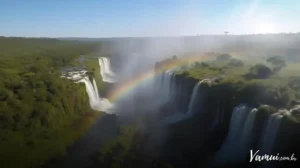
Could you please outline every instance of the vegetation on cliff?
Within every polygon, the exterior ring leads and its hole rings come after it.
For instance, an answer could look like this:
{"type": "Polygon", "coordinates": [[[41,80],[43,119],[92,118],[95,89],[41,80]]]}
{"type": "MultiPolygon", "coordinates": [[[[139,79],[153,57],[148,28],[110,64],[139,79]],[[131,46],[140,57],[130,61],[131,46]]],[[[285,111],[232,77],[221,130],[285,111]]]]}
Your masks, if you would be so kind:
{"type": "MultiPolygon", "coordinates": [[[[228,60],[216,61],[213,60],[199,63],[196,63],[188,69],[182,70],[177,72],[178,75],[183,74],[189,77],[195,78],[201,80],[201,79],[210,78],[220,77],[220,80],[219,80],[213,84],[217,85],[224,84],[229,84],[236,87],[237,90],[241,92],[252,88],[252,91],[263,91],[275,100],[280,100],[282,107],[289,107],[295,104],[300,99],[299,94],[300,91],[298,87],[299,83],[297,81],[300,77],[298,73],[297,73],[300,69],[300,68],[297,69],[295,63],[287,62],[287,63],[280,57],[271,57],[264,63],[253,64],[250,62],[235,59],[232,64],[232,59],[228,58],[228,60]],[[273,65],[276,68],[271,68],[266,64],[272,61],[269,60],[273,60],[273,65]]],[[[262,96],[263,92],[254,92],[257,94],[262,96]]],[[[254,99],[258,97],[255,95],[254,99]]]]}
{"type": "MultiPolygon", "coordinates": [[[[259,61],[248,61],[244,59],[233,57],[228,54],[220,54],[219,56],[211,57],[210,59],[204,58],[203,61],[190,62],[184,58],[185,63],[182,67],[182,59],[180,70],[175,71],[176,75],[191,79],[200,80],[208,78],[214,79],[211,90],[218,95],[226,93],[228,99],[232,99],[233,105],[237,105],[241,103],[248,103],[254,106],[259,106],[265,104],[279,108],[291,108],[295,105],[300,103],[300,92],[299,83],[300,76],[298,72],[300,71],[300,63],[289,62],[289,60],[284,60],[284,57],[276,56],[268,57],[259,61]]],[[[173,59],[169,59],[157,64],[164,65],[168,65],[167,61],[173,59]]],[[[174,61],[180,62],[180,58],[174,61]]],[[[202,60],[200,56],[198,60],[202,60]]]]}
{"type": "MultiPolygon", "coordinates": [[[[213,79],[210,85],[201,84],[198,95],[204,95],[202,99],[198,101],[197,113],[192,117],[173,124],[169,126],[168,140],[163,149],[170,152],[168,160],[173,164],[188,167],[192,165],[195,167],[206,167],[208,162],[214,162],[214,154],[220,147],[228,134],[228,130],[231,120],[233,109],[241,104],[246,104],[253,108],[257,108],[258,112],[255,118],[255,136],[246,138],[253,138],[255,142],[254,146],[260,143],[261,135],[270,114],[279,113],[284,115],[282,124],[279,126],[278,137],[276,140],[276,151],[290,153],[290,152],[299,151],[299,135],[295,130],[299,129],[300,114],[299,109],[293,106],[300,103],[299,93],[300,77],[299,73],[300,68],[299,63],[290,62],[289,60],[284,60],[284,57],[273,56],[262,59],[258,61],[252,61],[222,54],[221,58],[215,57],[203,60],[199,56],[200,61],[192,63],[190,62],[180,67],[180,71],[175,71],[175,80],[185,87],[184,92],[191,89],[201,80],[209,78],[213,79]],[[282,145],[286,140],[290,143],[282,145]]],[[[175,106],[183,101],[178,101],[168,106],[175,106]]],[[[180,93],[181,98],[184,94],[180,93]]]]}

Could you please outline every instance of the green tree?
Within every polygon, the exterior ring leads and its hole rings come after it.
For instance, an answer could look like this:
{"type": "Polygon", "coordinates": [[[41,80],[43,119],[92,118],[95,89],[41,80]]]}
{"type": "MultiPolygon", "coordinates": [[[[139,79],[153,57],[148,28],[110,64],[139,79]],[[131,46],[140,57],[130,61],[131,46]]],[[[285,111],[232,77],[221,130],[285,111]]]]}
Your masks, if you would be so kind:
{"type": "MultiPolygon", "coordinates": [[[[60,78],[61,69],[71,65],[80,55],[92,52],[95,48],[96,44],[70,41],[63,41],[55,39],[33,38],[12,38],[0,37],[0,137],[0,152],[1,158],[0,167],[18,167],[31,168],[39,167],[58,153],[63,153],[68,145],[69,145],[84,131],[83,127],[74,128],[73,125],[76,120],[90,119],[85,114],[91,112],[86,94],[84,85],[74,84],[72,81],[60,78]]],[[[86,127],[88,127],[88,121],[86,120],[86,127]]]]}
{"type": "Polygon", "coordinates": [[[233,57],[231,55],[227,54],[222,54],[218,56],[216,60],[219,61],[227,61],[231,59],[233,57]]]}
{"type": "Polygon", "coordinates": [[[251,78],[264,79],[270,77],[272,74],[272,70],[267,66],[263,64],[257,64],[253,66],[249,69],[249,73],[247,74],[246,75],[247,78],[251,78]]]}
{"type": "Polygon", "coordinates": [[[244,66],[244,62],[240,60],[232,58],[231,60],[230,58],[230,62],[228,64],[231,66],[236,66],[241,67],[239,66],[244,66]]]}
{"type": "Polygon", "coordinates": [[[269,58],[268,57],[267,62],[272,64],[273,68],[273,72],[275,73],[278,73],[282,68],[286,66],[286,61],[280,56],[274,56],[269,58]]]}

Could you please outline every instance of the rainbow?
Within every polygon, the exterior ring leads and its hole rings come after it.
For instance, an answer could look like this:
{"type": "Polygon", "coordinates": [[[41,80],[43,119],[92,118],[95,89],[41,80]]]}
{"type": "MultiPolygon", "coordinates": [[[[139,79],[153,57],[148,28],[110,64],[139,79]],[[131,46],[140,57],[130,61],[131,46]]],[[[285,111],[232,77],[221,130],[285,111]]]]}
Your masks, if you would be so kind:
{"type": "Polygon", "coordinates": [[[143,84],[151,79],[157,75],[169,69],[173,69],[187,64],[188,61],[190,63],[203,60],[207,60],[212,58],[212,56],[201,56],[197,55],[199,56],[195,56],[177,59],[180,61],[173,61],[167,62],[162,65],[164,66],[156,69],[157,70],[152,69],[138,75],[134,78],[124,83],[120,86],[114,90],[110,93],[109,92],[108,98],[112,103],[115,102],[121,98],[125,96],[133,90],[142,84],[143,84]]]}

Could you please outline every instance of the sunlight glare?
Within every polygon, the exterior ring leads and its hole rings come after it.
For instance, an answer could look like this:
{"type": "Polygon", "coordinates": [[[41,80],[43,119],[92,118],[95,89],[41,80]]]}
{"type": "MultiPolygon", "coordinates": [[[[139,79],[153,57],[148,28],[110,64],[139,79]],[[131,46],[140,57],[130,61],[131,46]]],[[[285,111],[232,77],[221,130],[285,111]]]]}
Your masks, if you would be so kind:
{"type": "Polygon", "coordinates": [[[258,22],[255,26],[255,33],[276,33],[278,32],[277,27],[274,23],[267,21],[262,21],[258,22]]]}

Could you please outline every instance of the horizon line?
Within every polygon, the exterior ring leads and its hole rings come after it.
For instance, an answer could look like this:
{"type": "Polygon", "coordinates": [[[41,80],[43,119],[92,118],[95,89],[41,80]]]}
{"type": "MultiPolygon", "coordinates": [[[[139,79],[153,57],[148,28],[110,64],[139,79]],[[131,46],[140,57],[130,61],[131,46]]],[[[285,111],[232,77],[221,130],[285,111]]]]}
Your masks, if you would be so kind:
{"type": "Polygon", "coordinates": [[[242,34],[230,34],[230,31],[229,34],[206,34],[188,35],[173,35],[167,36],[119,36],[101,37],[90,37],[78,36],[80,37],[72,36],[68,36],[62,37],[64,36],[59,37],[55,37],[39,36],[10,36],[0,35],[0,37],[13,38],[42,38],[59,39],[68,39],[72,38],[85,39],[83,38],[90,39],[103,39],[122,38],[175,38],[190,37],[209,36],[248,36],[267,35],[291,35],[300,34],[300,32],[290,32],[272,33],[260,33],[242,34]]]}

